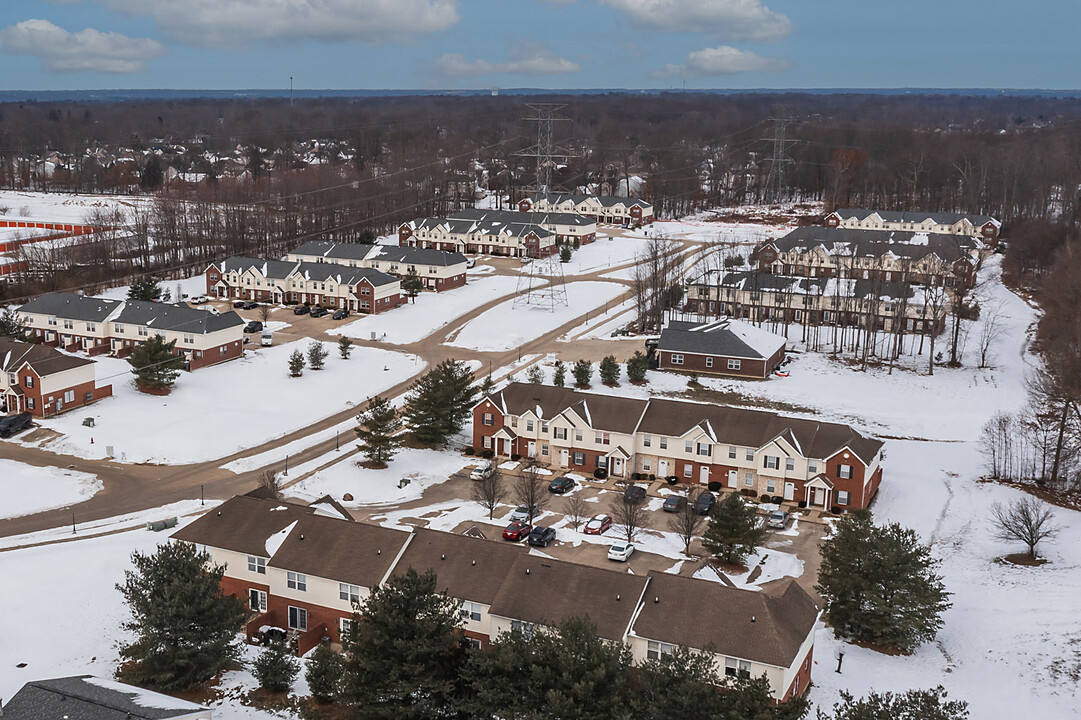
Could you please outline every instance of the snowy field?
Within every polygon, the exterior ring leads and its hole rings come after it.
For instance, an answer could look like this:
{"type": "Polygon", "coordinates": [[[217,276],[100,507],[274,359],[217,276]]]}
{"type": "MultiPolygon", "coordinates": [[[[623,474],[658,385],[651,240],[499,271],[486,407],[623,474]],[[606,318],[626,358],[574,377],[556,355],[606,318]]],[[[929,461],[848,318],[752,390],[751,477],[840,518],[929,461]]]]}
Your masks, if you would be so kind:
{"type": "Polygon", "coordinates": [[[354,338],[369,339],[374,332],[376,338],[391,344],[407,344],[416,342],[446,326],[461,316],[486,303],[514,293],[518,283],[518,277],[493,276],[480,279],[469,278],[466,286],[438,293],[421,293],[416,302],[407,304],[386,313],[366,316],[328,331],[330,335],[347,335],[354,338]]]}
{"type": "Polygon", "coordinates": [[[0,518],[11,518],[67,506],[86,500],[102,489],[103,484],[95,475],[54,467],[38,467],[0,458],[0,518]]]}
{"type": "Polygon", "coordinates": [[[95,195],[25,191],[4,190],[0,192],[0,216],[11,219],[38,220],[59,220],[76,223],[86,220],[89,215],[97,210],[110,210],[117,207],[129,209],[137,205],[152,202],[152,198],[140,198],[127,196],[105,195],[95,195]]]}
{"type": "Polygon", "coordinates": [[[566,284],[569,305],[558,307],[553,311],[540,306],[514,305],[512,299],[486,311],[466,324],[457,334],[448,339],[447,345],[483,351],[509,350],[555,329],[625,293],[628,288],[617,283],[595,282],[578,282],[566,284]]]}
{"type": "Polygon", "coordinates": [[[134,389],[127,361],[113,358],[98,358],[98,379],[111,377],[115,396],[41,424],[64,435],[46,445],[51,450],[92,458],[104,458],[107,446],[112,446],[117,459],[132,462],[189,463],[216,459],[275,439],[359,403],[423,370],[424,364],[411,355],[370,348],[355,348],[349,361],[340,360],[335,343],[323,343],[329,353],[324,371],[306,370],[301,378],[288,377],[287,360],[294,348],[306,352],[309,340],[246,352],[244,358],[181,375],[171,395],[163,397],[142,394],[134,389]],[[95,428],[81,425],[84,417],[94,417],[95,428]]]}
{"type": "MultiPolygon", "coordinates": [[[[176,302],[185,296],[190,298],[202,294],[206,294],[206,276],[200,273],[180,280],[168,281],[161,281],[162,290],[169,290],[171,301],[176,302]],[[180,291],[180,298],[176,297],[178,287],[180,291]]],[[[125,285],[109,289],[97,295],[97,297],[120,300],[126,300],[130,286],[125,285]]]]}
{"type": "MultiPolygon", "coordinates": [[[[628,230],[627,237],[609,236],[599,231],[596,241],[582,246],[573,253],[570,262],[561,264],[565,276],[588,274],[607,268],[612,268],[629,263],[633,263],[639,253],[647,244],[644,234],[635,238],[628,230]]],[[[528,268],[524,267],[521,272],[528,272],[528,268]]]]}

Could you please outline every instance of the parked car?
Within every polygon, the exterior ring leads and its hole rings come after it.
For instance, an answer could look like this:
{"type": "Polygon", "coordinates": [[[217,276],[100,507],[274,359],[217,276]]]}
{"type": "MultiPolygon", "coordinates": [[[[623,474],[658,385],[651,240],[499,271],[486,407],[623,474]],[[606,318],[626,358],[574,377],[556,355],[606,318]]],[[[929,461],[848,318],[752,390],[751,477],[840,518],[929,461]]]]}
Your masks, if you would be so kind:
{"type": "Polygon", "coordinates": [[[264,330],[261,335],[261,346],[273,346],[273,336],[272,332],[266,331],[264,330]]]}
{"type": "Polygon", "coordinates": [[[531,263],[533,259],[531,257],[527,256],[522,256],[519,261],[523,264],[527,264],[531,263]]]}
{"type": "Polygon", "coordinates": [[[305,304],[301,304],[294,307],[293,311],[294,315],[304,315],[309,314],[311,308],[305,304]]]}
{"type": "Polygon", "coordinates": [[[627,562],[635,550],[635,546],[630,543],[618,542],[611,546],[607,556],[609,560],[613,560],[623,562],[627,562]]]}
{"type": "Polygon", "coordinates": [[[218,315],[220,314],[218,310],[212,306],[208,305],[199,305],[196,309],[202,310],[214,315],[218,315]]]}
{"type": "Polygon", "coordinates": [[[784,511],[775,511],[770,514],[767,524],[768,528],[783,529],[786,527],[790,518],[789,513],[784,511]]]}
{"type": "Polygon", "coordinates": [[[694,509],[701,515],[708,515],[716,501],[715,495],[709,491],[702,491],[696,499],[694,505],[694,509]]]}
{"type": "MultiPolygon", "coordinates": [[[[529,510],[525,505],[521,505],[514,510],[510,516],[510,521],[528,521],[530,515],[529,510]]],[[[537,511],[535,507],[533,514],[536,517],[537,511]]]]}
{"type": "Polygon", "coordinates": [[[350,314],[348,309],[343,308],[339,309],[333,313],[332,318],[334,320],[341,320],[346,318],[350,314]]]}
{"type": "Polygon", "coordinates": [[[668,495],[665,500],[662,506],[663,512],[676,513],[680,512],[686,504],[686,497],[679,494],[668,495]]]}
{"type": "Polygon", "coordinates": [[[631,484],[626,487],[624,494],[625,501],[636,504],[644,501],[646,497],[646,490],[643,486],[635,484],[631,484]]]}
{"type": "Polygon", "coordinates": [[[527,543],[532,546],[537,547],[546,547],[554,541],[556,536],[556,532],[554,528],[541,526],[536,526],[530,532],[527,538],[527,543]]]}
{"type": "Polygon", "coordinates": [[[601,535],[611,527],[612,523],[612,519],[607,514],[596,514],[586,524],[584,528],[584,534],[601,535]]]}
{"type": "Polygon", "coordinates": [[[474,256],[474,258],[468,258],[467,261],[467,268],[471,269],[475,267],[477,262],[477,260],[474,256]]]}
{"type": "Polygon", "coordinates": [[[32,413],[25,412],[0,419],[0,438],[9,438],[31,426],[33,418],[32,413]]]}
{"type": "Polygon", "coordinates": [[[244,333],[261,333],[263,330],[263,325],[261,321],[253,321],[248,322],[244,329],[244,333]]]}
{"type": "Polygon", "coordinates": [[[243,302],[240,309],[249,310],[255,309],[259,307],[259,303],[255,301],[248,300],[243,302]]]}
{"type": "Polygon", "coordinates": [[[492,476],[494,472],[494,468],[491,464],[476,467],[471,471],[469,476],[470,480],[475,480],[477,481],[485,479],[492,476]]]}
{"type": "Polygon", "coordinates": [[[317,306],[310,308],[309,315],[314,318],[323,317],[330,313],[327,308],[317,306]]]}
{"type": "Polygon", "coordinates": [[[237,300],[233,302],[232,307],[235,309],[242,309],[246,301],[242,300],[237,300]]]}
{"type": "Polygon", "coordinates": [[[197,295],[191,298],[190,298],[188,302],[195,305],[208,303],[209,299],[206,295],[197,295]]]}
{"type": "Polygon", "coordinates": [[[518,542],[527,537],[532,530],[532,526],[524,521],[513,521],[503,530],[502,535],[503,539],[518,542]]]}
{"type": "Polygon", "coordinates": [[[569,491],[575,487],[575,483],[573,479],[565,476],[561,476],[552,480],[549,485],[548,490],[552,493],[559,494],[563,494],[569,491]]]}

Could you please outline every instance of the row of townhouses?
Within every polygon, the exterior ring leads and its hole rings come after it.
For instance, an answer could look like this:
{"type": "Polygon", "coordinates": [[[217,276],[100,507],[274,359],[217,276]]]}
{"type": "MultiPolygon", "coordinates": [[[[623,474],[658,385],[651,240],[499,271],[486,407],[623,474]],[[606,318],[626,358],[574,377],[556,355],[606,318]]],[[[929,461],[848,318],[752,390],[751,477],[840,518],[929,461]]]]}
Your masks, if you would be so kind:
{"type": "Polygon", "coordinates": [[[0,337],[0,414],[27,412],[39,417],[52,416],[112,395],[111,384],[96,382],[96,363],[88,358],[65,354],[49,346],[0,337]]]}
{"type": "Polygon", "coordinates": [[[423,283],[424,287],[439,291],[466,285],[467,259],[461,253],[414,247],[400,247],[377,244],[373,245],[324,241],[310,241],[288,253],[286,260],[310,263],[332,263],[350,267],[371,268],[400,278],[410,273],[415,273],[423,283]]]}
{"type": "Polygon", "coordinates": [[[992,246],[997,243],[1002,223],[991,216],[963,214],[915,211],[877,211],[866,209],[845,208],[836,210],[826,216],[823,223],[828,227],[836,227],[884,231],[909,231],[958,235],[981,238],[985,243],[992,246]]]}
{"type": "Polygon", "coordinates": [[[793,581],[756,593],[705,580],[653,571],[643,576],[535,556],[519,545],[418,528],[408,531],[354,522],[339,507],[325,501],[310,506],[238,495],[172,535],[207,551],[215,564],[224,566],[223,593],[245,599],[253,615],[247,630],[250,639],[268,627],[286,629],[302,655],[325,638],[337,643],[352,621],[354,610],[378,587],[409,569],[435,572],[440,590],[459,602],[465,635],[480,646],[512,628],[528,633],[555,626],[571,617],[588,615],[602,638],[628,645],[637,664],[684,646],[711,653],[720,675],[766,676],[777,701],[802,695],[810,682],[815,625],[821,612],[809,595],[793,581]]]}
{"type": "Polygon", "coordinates": [[[542,194],[519,200],[519,210],[523,212],[542,212],[573,213],[594,219],[598,223],[622,225],[647,225],[655,220],[653,204],[637,198],[598,195],[570,194],[542,194]]]}
{"type": "Polygon", "coordinates": [[[473,408],[473,440],[476,450],[490,450],[499,456],[517,455],[534,458],[543,465],[589,473],[601,468],[613,476],[624,477],[637,472],[703,485],[718,483],[725,488],[779,496],[788,501],[804,501],[814,507],[850,509],[867,508],[882,480],[883,442],[862,435],[849,425],[788,417],[771,412],[660,398],[634,399],[535,384],[515,383],[485,397],[473,408]]]}
{"type": "Polygon", "coordinates": [[[19,308],[19,313],[27,324],[32,340],[71,352],[81,351],[91,355],[110,354],[121,358],[129,355],[137,344],[156,334],[168,341],[176,341],[174,353],[185,357],[187,369],[192,370],[243,356],[243,329],[246,322],[234,312],[215,314],[179,304],[161,303],[131,300],[114,300],[60,292],[51,292],[42,295],[19,308]]]}
{"type": "Polygon", "coordinates": [[[464,253],[476,253],[525,257],[540,257],[553,254],[561,243],[589,244],[596,239],[597,225],[595,220],[574,213],[520,212],[500,210],[463,209],[451,216],[438,218],[417,218],[400,226],[398,232],[400,245],[464,253]]]}
{"type": "Polygon", "coordinates": [[[937,334],[943,328],[950,309],[950,296],[946,292],[905,283],[876,280],[794,276],[752,271],[723,272],[718,270],[704,273],[688,285],[684,310],[691,313],[726,316],[779,325],[840,325],[867,327],[868,318],[880,330],[892,332],[898,329],[897,323],[902,323],[904,332],[937,334]]]}

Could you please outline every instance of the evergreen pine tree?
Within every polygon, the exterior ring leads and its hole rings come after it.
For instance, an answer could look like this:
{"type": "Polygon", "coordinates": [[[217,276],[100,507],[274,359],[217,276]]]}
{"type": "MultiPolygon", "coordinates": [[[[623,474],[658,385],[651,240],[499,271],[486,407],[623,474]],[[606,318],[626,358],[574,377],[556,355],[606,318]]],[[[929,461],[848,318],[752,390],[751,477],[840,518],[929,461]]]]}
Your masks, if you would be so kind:
{"type": "Polygon", "coordinates": [[[150,276],[146,276],[135,280],[129,287],[128,296],[128,300],[139,300],[143,301],[156,302],[162,299],[163,290],[157,280],[150,276]]]}
{"type": "Polygon", "coordinates": [[[325,348],[322,342],[316,341],[312,341],[308,347],[307,356],[308,364],[312,370],[320,370],[324,368],[326,359],[329,353],[325,348]]]}
{"type": "Polygon", "coordinates": [[[410,268],[407,273],[401,278],[400,285],[403,292],[415,302],[415,299],[421,291],[423,287],[423,283],[418,274],[415,268],[410,268]]]}
{"type": "Polygon", "coordinates": [[[264,647],[253,664],[252,669],[253,674],[258,681],[261,687],[270,692],[281,693],[289,690],[299,671],[300,665],[299,661],[287,647],[283,641],[275,641],[264,647]]]}
{"type": "Polygon", "coordinates": [[[306,362],[304,354],[299,350],[294,350],[289,357],[288,366],[291,377],[298,377],[302,375],[306,362]]]}
{"type": "Polygon", "coordinates": [[[167,394],[173,386],[186,362],[183,356],[174,353],[177,340],[166,342],[161,335],[153,334],[144,341],[137,344],[127,359],[135,376],[136,387],[142,392],[157,394],[167,394]]]}
{"type": "Polygon", "coordinates": [[[632,357],[626,361],[626,368],[628,379],[633,383],[641,383],[645,381],[649,364],[648,357],[640,351],[636,351],[632,357]]]}
{"type": "Polygon", "coordinates": [[[556,360],[554,368],[553,384],[557,387],[564,387],[566,380],[566,366],[562,361],[556,360]]]}
{"type": "Polygon", "coordinates": [[[929,546],[920,543],[916,533],[895,523],[882,527],[875,526],[868,512],[847,515],[835,525],[833,535],[821,544],[822,560],[816,590],[822,595],[829,622],[838,636],[849,636],[872,644],[911,653],[920,643],[933,639],[942,625],[941,615],[951,604],[941,578],[936,572],[940,561],[931,558],[929,546]]]}
{"type": "Polygon", "coordinates": [[[184,541],[162,544],[153,554],[132,553],[133,570],[126,570],[124,583],[117,585],[133,618],[122,626],[134,634],[135,640],[121,648],[121,656],[132,663],[124,668],[123,679],[138,685],[164,690],[189,688],[209,679],[238,657],[237,634],[243,629],[248,613],[243,603],[234,597],[223,595],[220,584],[225,567],[210,564],[209,554],[184,541]]]}
{"type": "Polygon", "coordinates": [[[593,367],[591,362],[587,360],[579,360],[572,366],[572,374],[575,380],[576,385],[580,387],[588,387],[592,378],[593,372],[593,367]]]}
{"type": "Polygon", "coordinates": [[[305,674],[305,678],[312,696],[320,703],[328,703],[334,700],[338,695],[343,672],[341,655],[331,647],[327,641],[319,644],[310,657],[305,674]]]}
{"type": "Polygon", "coordinates": [[[139,186],[145,190],[153,190],[158,188],[163,184],[164,178],[164,173],[159,156],[155,154],[150,156],[145,164],[140,176],[139,186]]]}
{"type": "Polygon", "coordinates": [[[560,260],[563,263],[567,263],[571,260],[573,251],[571,246],[568,244],[561,245],[559,250],[560,260]]]}
{"type": "Polygon", "coordinates": [[[13,339],[27,341],[29,335],[28,326],[21,315],[12,308],[6,308],[0,316],[0,337],[8,337],[13,339]]]}
{"type": "Polygon", "coordinates": [[[342,639],[345,652],[341,700],[361,711],[365,718],[392,720],[404,718],[423,720],[454,716],[455,687],[464,653],[459,601],[438,592],[437,577],[430,570],[421,575],[411,568],[374,590],[354,616],[354,630],[342,639]]]}
{"type": "Polygon", "coordinates": [[[464,363],[453,360],[445,360],[414,382],[406,399],[404,415],[414,435],[420,442],[430,445],[444,444],[463,427],[465,420],[470,416],[477,389],[473,384],[472,373],[464,363]]]}
{"type": "Polygon", "coordinates": [[[702,541],[705,549],[723,563],[734,564],[742,563],[765,539],[769,532],[758,520],[754,507],[744,502],[739,494],[731,494],[723,501],[717,504],[711,513],[709,522],[702,541]]]}
{"type": "Polygon", "coordinates": [[[401,440],[398,434],[403,425],[396,409],[388,400],[378,395],[368,399],[368,409],[356,417],[359,424],[355,431],[360,442],[361,450],[370,462],[383,466],[387,465],[401,446],[401,440]]]}
{"type": "Polygon", "coordinates": [[[539,364],[533,364],[527,371],[526,376],[529,383],[534,384],[544,384],[544,374],[543,370],[539,364]]]}
{"type": "Polygon", "coordinates": [[[912,689],[900,694],[871,692],[867,696],[857,699],[844,690],[840,691],[841,701],[834,704],[832,713],[827,715],[820,708],[817,712],[817,720],[968,720],[969,714],[966,702],[947,700],[947,694],[944,688],[940,686],[929,690],[912,689]]]}
{"type": "Polygon", "coordinates": [[[487,375],[480,388],[480,392],[481,396],[486,396],[495,391],[495,384],[492,378],[491,374],[487,375]]]}
{"type": "Polygon", "coordinates": [[[341,359],[348,360],[353,348],[353,343],[349,337],[342,335],[338,342],[338,348],[341,359]]]}
{"type": "Polygon", "coordinates": [[[599,366],[599,373],[601,380],[605,385],[612,386],[618,385],[618,380],[621,372],[620,367],[614,356],[608,355],[603,358],[599,366]]]}

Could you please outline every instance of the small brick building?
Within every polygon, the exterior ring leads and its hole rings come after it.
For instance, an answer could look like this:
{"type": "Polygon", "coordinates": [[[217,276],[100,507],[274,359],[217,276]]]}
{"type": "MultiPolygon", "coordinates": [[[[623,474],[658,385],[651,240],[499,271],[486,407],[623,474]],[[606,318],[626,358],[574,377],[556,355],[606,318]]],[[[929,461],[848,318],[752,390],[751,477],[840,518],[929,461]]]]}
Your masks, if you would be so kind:
{"type": "Polygon", "coordinates": [[[674,320],[663,330],[656,350],[660,369],[706,374],[725,375],[762,379],[768,377],[784,358],[786,341],[784,337],[739,320],[724,318],[716,321],[702,324],[674,320]]]}

